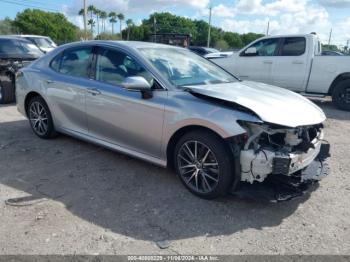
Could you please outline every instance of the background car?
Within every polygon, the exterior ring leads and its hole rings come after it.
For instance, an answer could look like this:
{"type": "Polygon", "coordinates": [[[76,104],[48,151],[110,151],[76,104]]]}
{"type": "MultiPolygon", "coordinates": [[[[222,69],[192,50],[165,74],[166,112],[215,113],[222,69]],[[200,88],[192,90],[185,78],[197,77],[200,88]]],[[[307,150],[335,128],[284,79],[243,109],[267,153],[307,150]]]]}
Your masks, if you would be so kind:
{"type": "Polygon", "coordinates": [[[295,34],[293,35],[282,35],[266,36],[256,40],[249,44],[238,52],[228,57],[210,59],[215,63],[243,80],[256,81],[281,87],[310,96],[332,96],[332,101],[336,107],[340,109],[350,111],[350,56],[328,55],[322,55],[322,45],[316,34],[295,34]]]}
{"type": "Polygon", "coordinates": [[[207,55],[211,53],[220,53],[220,51],[214,48],[203,47],[197,46],[189,46],[188,49],[193,52],[199,55],[203,56],[207,55]]]}
{"type": "Polygon", "coordinates": [[[234,52],[232,51],[226,51],[228,52],[224,52],[210,53],[203,56],[208,59],[219,58],[227,57],[233,55],[234,52]]]}
{"type": "Polygon", "coordinates": [[[15,79],[16,73],[21,67],[25,66],[34,60],[42,56],[43,54],[34,44],[29,41],[25,39],[15,37],[7,36],[0,36],[0,104],[10,103],[15,101],[15,79]]]}
{"type": "Polygon", "coordinates": [[[322,51],[321,55],[330,56],[343,56],[344,54],[342,53],[337,51],[325,50],[326,51],[322,51]]]}
{"type": "Polygon", "coordinates": [[[46,53],[56,48],[57,46],[55,42],[49,37],[48,36],[30,35],[18,35],[18,37],[24,38],[30,41],[38,47],[42,52],[46,53]]]}

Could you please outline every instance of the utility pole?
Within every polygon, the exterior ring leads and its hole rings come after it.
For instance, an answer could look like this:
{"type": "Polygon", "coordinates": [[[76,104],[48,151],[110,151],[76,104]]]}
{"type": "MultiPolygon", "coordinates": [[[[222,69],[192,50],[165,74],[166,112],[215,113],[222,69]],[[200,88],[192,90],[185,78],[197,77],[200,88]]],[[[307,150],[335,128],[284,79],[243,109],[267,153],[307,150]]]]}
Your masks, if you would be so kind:
{"type": "Polygon", "coordinates": [[[270,21],[268,20],[267,28],[266,35],[267,37],[269,34],[270,21]]]}
{"type": "Polygon", "coordinates": [[[207,47],[210,47],[210,42],[211,26],[211,18],[212,12],[212,8],[210,5],[209,10],[209,23],[208,36],[207,43],[207,47]]]}
{"type": "Polygon", "coordinates": [[[328,45],[330,45],[331,41],[332,33],[332,29],[331,27],[329,38],[328,45]]]}
{"type": "Polygon", "coordinates": [[[87,36],[87,0],[83,0],[84,4],[84,31],[85,39],[86,41],[88,37],[87,36]]]}
{"type": "Polygon", "coordinates": [[[154,14],[153,18],[153,22],[154,32],[154,42],[157,42],[157,38],[156,25],[156,18],[154,14]]]}

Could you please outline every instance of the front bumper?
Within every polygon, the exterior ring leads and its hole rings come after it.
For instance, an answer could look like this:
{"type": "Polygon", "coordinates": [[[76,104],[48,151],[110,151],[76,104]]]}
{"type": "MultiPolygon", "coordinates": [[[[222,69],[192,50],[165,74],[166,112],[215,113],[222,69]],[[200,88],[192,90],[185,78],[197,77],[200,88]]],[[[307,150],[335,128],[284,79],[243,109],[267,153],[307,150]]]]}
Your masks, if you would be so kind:
{"type": "Polygon", "coordinates": [[[289,200],[304,195],[314,189],[318,181],[330,174],[330,171],[327,159],[328,160],[330,148],[329,144],[320,144],[317,156],[304,168],[296,172],[289,176],[281,175],[270,175],[262,182],[255,182],[252,184],[245,182],[241,183],[241,185],[237,190],[230,192],[235,196],[241,198],[267,201],[272,202],[279,202],[289,200]]]}
{"type": "Polygon", "coordinates": [[[241,181],[252,183],[255,181],[263,182],[268,176],[275,175],[280,175],[291,176],[309,166],[319,154],[323,145],[323,130],[310,142],[310,148],[306,151],[300,151],[289,153],[282,153],[270,150],[264,149],[257,152],[254,149],[242,150],[240,157],[241,171],[241,181]]]}

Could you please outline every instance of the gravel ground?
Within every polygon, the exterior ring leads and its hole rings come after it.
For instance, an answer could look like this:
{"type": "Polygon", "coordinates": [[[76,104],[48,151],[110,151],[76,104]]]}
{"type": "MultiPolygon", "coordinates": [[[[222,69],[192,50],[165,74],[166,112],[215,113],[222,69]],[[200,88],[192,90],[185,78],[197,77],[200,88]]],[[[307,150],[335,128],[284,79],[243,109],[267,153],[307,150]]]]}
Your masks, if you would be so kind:
{"type": "Polygon", "coordinates": [[[332,174],[321,182],[318,188],[309,195],[287,202],[275,204],[231,198],[209,201],[200,199],[189,193],[171,171],[83,142],[62,135],[53,140],[41,140],[33,134],[27,122],[17,111],[14,105],[0,106],[0,254],[270,254],[350,254],[350,160],[350,113],[334,109],[328,100],[317,102],[325,111],[328,117],[326,124],[326,138],[332,145],[330,165],[332,174]],[[32,206],[11,206],[4,204],[8,198],[32,196],[32,206]]]}

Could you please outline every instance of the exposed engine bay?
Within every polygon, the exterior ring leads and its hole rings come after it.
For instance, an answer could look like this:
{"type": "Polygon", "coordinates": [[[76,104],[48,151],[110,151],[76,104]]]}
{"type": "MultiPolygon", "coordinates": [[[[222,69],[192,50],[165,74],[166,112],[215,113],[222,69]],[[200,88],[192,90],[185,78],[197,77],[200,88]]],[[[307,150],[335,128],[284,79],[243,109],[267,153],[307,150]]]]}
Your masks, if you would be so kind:
{"type": "MultiPolygon", "coordinates": [[[[293,128],[283,127],[271,124],[261,124],[244,122],[242,125],[247,131],[247,136],[240,154],[241,174],[241,181],[252,183],[255,181],[262,182],[270,175],[279,175],[290,176],[299,171],[305,168],[313,162],[320,152],[323,138],[323,124],[293,128]]],[[[321,175],[312,177],[313,180],[318,180],[322,178],[321,175]]],[[[301,176],[301,182],[310,178],[301,176]]]]}

